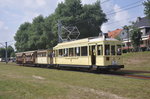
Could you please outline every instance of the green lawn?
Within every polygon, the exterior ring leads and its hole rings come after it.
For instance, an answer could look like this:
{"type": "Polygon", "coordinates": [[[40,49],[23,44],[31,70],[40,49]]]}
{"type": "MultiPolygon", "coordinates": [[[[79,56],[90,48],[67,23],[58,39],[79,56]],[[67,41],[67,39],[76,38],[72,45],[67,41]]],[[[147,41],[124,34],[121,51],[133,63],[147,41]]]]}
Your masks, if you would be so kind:
{"type": "MultiPolygon", "coordinates": [[[[149,99],[150,95],[150,80],[137,79],[121,77],[119,76],[113,76],[102,74],[98,74],[83,72],[74,71],[70,71],[51,69],[28,67],[19,66],[10,63],[6,65],[5,63],[0,63],[0,99],[149,99]]],[[[149,71],[150,71],[150,52],[139,52],[141,53],[123,54],[124,58],[125,70],[149,71]]],[[[149,75],[149,73],[143,73],[145,75],[149,75]]],[[[137,75],[141,75],[142,74],[137,73],[137,75]]]]}

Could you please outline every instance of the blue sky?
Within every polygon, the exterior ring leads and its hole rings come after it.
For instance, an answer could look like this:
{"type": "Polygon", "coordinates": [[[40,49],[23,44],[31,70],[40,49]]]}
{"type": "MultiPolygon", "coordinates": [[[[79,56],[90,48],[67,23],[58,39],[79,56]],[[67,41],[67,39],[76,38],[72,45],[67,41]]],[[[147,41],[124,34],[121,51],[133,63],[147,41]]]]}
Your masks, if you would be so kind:
{"type": "MultiPolygon", "coordinates": [[[[49,14],[53,13],[59,2],[60,2],[65,0],[0,0],[0,43],[2,43],[4,44],[4,42],[9,41],[8,43],[13,45],[15,43],[14,40],[14,36],[17,30],[20,25],[21,24],[28,21],[28,22],[32,22],[32,19],[37,16],[41,14],[44,16],[48,16],[49,14]]],[[[105,13],[109,14],[113,12],[117,12],[117,13],[109,15],[106,17],[110,20],[107,23],[103,24],[102,28],[103,32],[105,32],[117,29],[117,28],[121,28],[122,26],[130,24],[130,21],[135,21],[136,19],[136,17],[143,17],[144,15],[144,7],[141,5],[143,1],[147,1],[145,0],[101,0],[101,2],[106,1],[108,1],[102,4],[102,9],[103,9],[105,13]],[[140,6],[133,8],[129,10],[124,9],[123,7],[129,5],[129,4],[133,4],[129,7],[140,5],[140,6]]],[[[81,0],[83,4],[91,4],[98,0],[81,0]]],[[[0,45],[1,48],[1,44],[0,45]]]]}

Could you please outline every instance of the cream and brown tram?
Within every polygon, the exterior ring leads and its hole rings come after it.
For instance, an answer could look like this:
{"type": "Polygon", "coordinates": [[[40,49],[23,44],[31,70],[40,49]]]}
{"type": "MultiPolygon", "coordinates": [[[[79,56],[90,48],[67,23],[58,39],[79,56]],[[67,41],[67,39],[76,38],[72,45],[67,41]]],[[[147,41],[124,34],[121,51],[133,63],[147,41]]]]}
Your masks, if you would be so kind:
{"type": "Polygon", "coordinates": [[[57,68],[64,67],[87,68],[93,70],[117,70],[121,68],[124,68],[121,49],[122,45],[121,41],[115,40],[117,39],[107,38],[98,37],[96,38],[88,38],[72,41],[60,43],[51,49],[43,50],[28,51],[24,52],[16,53],[16,60],[18,64],[27,65],[39,66],[46,67],[55,67],[57,68]]]}
{"type": "Polygon", "coordinates": [[[53,48],[54,55],[53,60],[53,64],[57,65],[59,67],[73,67],[84,68],[88,68],[94,70],[117,70],[121,68],[124,68],[121,49],[122,45],[121,41],[115,40],[117,39],[107,38],[98,37],[96,38],[87,38],[73,41],[60,43],[53,48]]]}

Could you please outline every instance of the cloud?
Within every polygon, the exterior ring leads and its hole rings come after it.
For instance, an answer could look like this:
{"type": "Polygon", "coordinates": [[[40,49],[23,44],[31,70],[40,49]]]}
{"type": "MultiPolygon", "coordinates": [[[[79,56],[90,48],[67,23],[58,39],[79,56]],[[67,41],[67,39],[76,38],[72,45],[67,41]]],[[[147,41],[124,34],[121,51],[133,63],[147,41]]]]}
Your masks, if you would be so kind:
{"type": "Polygon", "coordinates": [[[44,0],[36,0],[36,2],[38,5],[39,6],[45,6],[46,5],[46,1],[44,0]]]}
{"type": "Polygon", "coordinates": [[[3,21],[0,21],[0,30],[8,30],[8,29],[7,25],[6,27],[3,21]]]}
{"type": "Polygon", "coordinates": [[[82,4],[91,4],[96,2],[98,0],[81,0],[82,4]]]}
{"type": "Polygon", "coordinates": [[[117,21],[119,21],[119,24],[122,25],[128,24],[128,21],[124,20],[127,19],[130,17],[128,12],[126,11],[124,11],[120,8],[121,7],[116,4],[114,7],[114,12],[116,12],[115,17],[114,15],[114,20],[117,21]],[[119,12],[120,11],[122,12],[119,12]]]}

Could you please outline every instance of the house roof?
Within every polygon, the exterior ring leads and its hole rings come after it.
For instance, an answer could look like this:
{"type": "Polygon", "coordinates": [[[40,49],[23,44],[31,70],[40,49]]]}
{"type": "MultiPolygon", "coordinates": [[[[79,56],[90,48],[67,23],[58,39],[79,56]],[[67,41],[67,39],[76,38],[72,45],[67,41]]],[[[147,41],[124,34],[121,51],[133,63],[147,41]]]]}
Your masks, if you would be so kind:
{"type": "Polygon", "coordinates": [[[139,28],[142,27],[150,27],[150,19],[147,17],[142,17],[144,18],[138,17],[136,22],[135,22],[134,26],[139,28]]]}
{"type": "Polygon", "coordinates": [[[111,38],[114,38],[120,34],[123,29],[116,29],[116,30],[108,32],[108,36],[111,38]]]}

